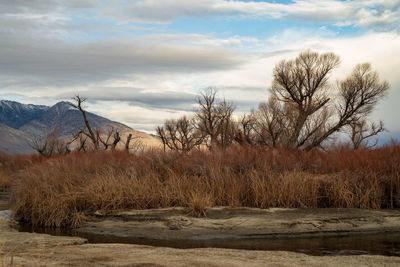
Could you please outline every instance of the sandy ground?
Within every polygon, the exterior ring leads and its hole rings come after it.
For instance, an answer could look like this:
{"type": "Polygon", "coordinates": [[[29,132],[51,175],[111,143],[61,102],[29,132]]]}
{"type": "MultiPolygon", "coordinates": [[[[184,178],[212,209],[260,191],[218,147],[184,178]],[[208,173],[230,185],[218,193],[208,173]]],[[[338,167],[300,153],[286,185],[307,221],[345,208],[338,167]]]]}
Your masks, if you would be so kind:
{"type": "Polygon", "coordinates": [[[224,207],[207,209],[207,218],[196,218],[189,216],[187,211],[182,208],[175,208],[148,210],[134,210],[121,212],[113,214],[102,214],[98,211],[96,216],[92,216],[84,226],[78,229],[78,232],[90,234],[110,235],[120,237],[127,237],[172,240],[177,239],[187,239],[200,240],[220,238],[241,238],[293,236],[297,237],[339,235],[346,235],[364,233],[391,232],[400,231],[400,210],[372,210],[350,209],[259,209],[250,208],[236,209],[224,207]]]}
{"type": "Polygon", "coordinates": [[[74,237],[62,237],[31,233],[19,232],[9,227],[8,222],[0,219],[0,266],[297,266],[301,265],[308,266],[400,266],[400,257],[370,256],[313,257],[302,254],[289,252],[255,251],[207,248],[195,249],[178,249],[121,244],[87,244],[85,239],[74,237]]]}

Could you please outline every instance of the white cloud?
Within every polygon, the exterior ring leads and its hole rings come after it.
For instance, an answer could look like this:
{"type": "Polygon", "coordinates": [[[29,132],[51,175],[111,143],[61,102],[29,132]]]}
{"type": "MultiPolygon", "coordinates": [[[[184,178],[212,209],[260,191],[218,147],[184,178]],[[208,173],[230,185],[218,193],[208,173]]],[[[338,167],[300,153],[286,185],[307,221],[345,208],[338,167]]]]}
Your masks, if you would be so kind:
{"type": "MultiPolygon", "coordinates": [[[[400,112],[400,107],[397,102],[400,96],[400,78],[395,70],[400,69],[400,35],[393,33],[373,33],[359,37],[339,38],[331,38],[315,37],[313,32],[308,33],[304,32],[300,36],[293,39],[291,34],[286,34],[289,30],[276,38],[279,42],[271,42],[271,40],[256,40],[265,48],[253,53],[240,52],[242,64],[227,68],[210,68],[205,71],[177,71],[173,68],[164,72],[154,72],[151,67],[137,74],[105,80],[93,80],[89,86],[82,84],[77,87],[66,86],[60,87],[33,88],[29,83],[25,84],[27,92],[18,91],[22,94],[39,97],[47,97],[66,100],[78,92],[89,97],[92,101],[92,107],[96,108],[101,114],[116,120],[120,120],[135,128],[150,131],[157,125],[165,119],[178,116],[191,111],[194,95],[199,89],[209,86],[215,86],[220,89],[220,96],[233,101],[237,104],[239,111],[247,111],[252,107],[256,107],[258,103],[267,99],[268,91],[272,81],[272,70],[276,63],[283,59],[290,59],[296,57],[301,50],[312,49],[321,52],[329,51],[338,54],[342,60],[341,66],[334,72],[333,79],[342,79],[350,73],[355,64],[363,62],[371,62],[374,68],[379,72],[382,79],[388,80],[392,87],[389,97],[385,99],[374,114],[374,118],[385,120],[388,129],[393,132],[400,132],[397,117],[400,112]]],[[[197,64],[197,59],[190,57],[187,64],[197,64]]],[[[55,100],[35,100],[39,103],[48,102],[55,102],[55,100]]],[[[218,40],[216,46],[218,47],[224,40],[218,40]]],[[[170,35],[168,41],[174,40],[170,35]]]]}
{"type": "Polygon", "coordinates": [[[235,68],[243,60],[234,52],[222,47],[202,47],[194,45],[183,45],[167,40],[163,42],[155,42],[138,39],[126,41],[118,40],[92,42],[78,45],[62,41],[44,42],[37,40],[22,40],[18,38],[14,40],[8,39],[0,39],[0,68],[2,68],[0,85],[4,88],[7,84],[14,84],[21,88],[27,85],[31,87],[38,86],[57,86],[62,87],[76,85],[83,85],[115,79],[129,78],[139,74],[170,73],[177,72],[184,73],[201,72],[219,69],[235,68]]]}
{"type": "Polygon", "coordinates": [[[297,20],[338,25],[351,25],[383,31],[399,30],[400,24],[400,2],[396,0],[356,0],[352,1],[324,0],[296,0],[286,4],[260,1],[220,0],[138,0],[129,1],[119,0],[114,1],[64,0],[15,0],[0,2],[0,14],[4,17],[15,17],[20,20],[33,22],[66,19],[72,14],[77,15],[77,11],[85,10],[92,15],[82,13],[78,16],[93,18],[107,18],[121,22],[138,22],[169,23],[180,18],[196,18],[214,16],[234,18],[275,19],[293,19],[297,20]]]}
{"type": "Polygon", "coordinates": [[[0,94],[4,97],[11,96],[21,98],[25,97],[27,102],[46,104],[69,98],[76,92],[86,94],[92,101],[90,107],[106,117],[124,122],[137,129],[152,130],[165,119],[181,115],[191,110],[191,99],[199,89],[209,86],[215,86],[220,89],[221,96],[234,101],[240,111],[248,110],[267,98],[267,90],[271,83],[273,66],[282,59],[294,58],[301,50],[333,51],[342,57],[342,65],[335,73],[334,78],[344,78],[356,63],[368,61],[377,69],[383,79],[388,80],[392,86],[391,94],[380,106],[374,117],[384,119],[389,130],[400,132],[396,115],[400,113],[398,102],[400,95],[400,77],[397,73],[400,68],[399,0],[361,0],[357,1],[309,0],[300,0],[287,4],[216,0],[184,0],[84,1],[16,0],[0,2],[0,94]],[[222,16],[232,18],[278,18],[364,27],[382,31],[398,31],[382,34],[370,32],[362,37],[338,38],[336,33],[329,31],[330,27],[322,27],[316,30],[286,29],[281,34],[264,40],[233,34],[226,38],[218,38],[211,34],[180,34],[175,32],[142,35],[128,38],[78,40],[85,31],[93,31],[97,35],[134,28],[131,24],[118,27],[96,30],[92,24],[74,24],[70,15],[83,9],[90,11],[95,20],[106,16],[119,22],[142,21],[167,23],[182,17],[222,16]]]}
{"type": "Polygon", "coordinates": [[[351,25],[372,28],[382,31],[391,30],[395,29],[399,30],[400,5],[398,1],[386,0],[370,0],[348,1],[326,0],[296,0],[292,3],[285,4],[265,2],[253,2],[218,0],[138,0],[125,5],[99,7],[100,15],[126,22],[131,21],[136,21],[162,23],[168,23],[180,18],[187,17],[227,16],[233,18],[249,18],[272,19],[284,18],[339,25],[351,25]]]}

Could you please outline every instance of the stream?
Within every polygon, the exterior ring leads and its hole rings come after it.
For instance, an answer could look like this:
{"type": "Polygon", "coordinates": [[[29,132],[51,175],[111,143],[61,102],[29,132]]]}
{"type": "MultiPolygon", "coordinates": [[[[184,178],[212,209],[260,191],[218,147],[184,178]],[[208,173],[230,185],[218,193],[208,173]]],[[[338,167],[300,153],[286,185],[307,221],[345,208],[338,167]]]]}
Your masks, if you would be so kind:
{"type": "Polygon", "coordinates": [[[78,236],[87,239],[89,243],[115,243],[132,244],[185,249],[192,248],[206,248],[210,247],[235,249],[254,250],[283,251],[297,252],[315,256],[332,256],[355,255],[373,255],[400,256],[400,233],[390,233],[362,234],[346,236],[326,237],[311,237],[305,238],[287,237],[267,238],[259,236],[248,238],[217,238],[199,239],[169,240],[140,238],[115,236],[109,235],[81,233],[73,230],[61,229],[54,229],[33,227],[29,225],[20,225],[19,231],[27,232],[44,233],[52,235],[65,236],[78,236]]]}
{"type": "MultiPolygon", "coordinates": [[[[386,233],[364,234],[340,236],[297,238],[299,237],[286,237],[266,238],[262,236],[257,236],[242,238],[224,238],[212,237],[205,239],[199,239],[169,240],[126,237],[98,234],[93,234],[83,233],[69,229],[54,229],[50,228],[36,227],[26,224],[20,224],[17,229],[22,232],[31,232],[62,236],[78,236],[87,239],[89,243],[115,243],[132,244],[185,249],[192,248],[206,248],[210,247],[249,250],[286,251],[304,253],[308,255],[321,256],[366,255],[375,255],[400,256],[400,233],[386,233]]],[[[6,198],[0,199],[0,212],[2,209],[2,216],[6,218],[9,212],[4,210],[6,207],[6,198]]]]}

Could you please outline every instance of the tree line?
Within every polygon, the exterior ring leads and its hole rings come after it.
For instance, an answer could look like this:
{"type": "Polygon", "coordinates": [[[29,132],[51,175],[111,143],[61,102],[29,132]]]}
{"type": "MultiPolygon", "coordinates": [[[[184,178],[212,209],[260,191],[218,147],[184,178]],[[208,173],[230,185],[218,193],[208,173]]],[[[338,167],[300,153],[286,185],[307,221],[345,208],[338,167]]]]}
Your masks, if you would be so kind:
{"type": "Polygon", "coordinates": [[[367,141],[371,137],[385,130],[382,122],[369,122],[368,118],[375,106],[387,93],[390,85],[385,81],[381,82],[378,73],[374,71],[369,63],[357,64],[348,77],[334,85],[330,81],[331,72],[340,65],[340,58],[332,53],[325,53],[321,54],[309,50],[299,54],[294,60],[283,60],[277,64],[273,70],[273,82],[269,91],[270,95],[267,101],[260,104],[258,108],[243,116],[239,119],[235,119],[233,115],[235,108],[234,104],[217,98],[217,92],[215,88],[208,88],[202,91],[197,100],[198,107],[195,111],[193,116],[184,116],[178,119],[166,120],[163,126],[157,127],[156,131],[162,141],[164,148],[181,152],[187,152],[195,148],[224,149],[233,144],[273,147],[308,150],[321,147],[331,139],[334,134],[340,132],[346,132],[349,136],[354,149],[364,146],[375,146],[367,141]]]}
{"type": "MultiPolygon", "coordinates": [[[[164,151],[171,150],[186,153],[194,149],[226,149],[233,144],[244,145],[309,150],[322,147],[330,141],[335,133],[344,132],[348,134],[353,148],[377,145],[368,142],[370,137],[374,136],[385,130],[383,122],[369,122],[368,118],[376,105],[388,93],[389,85],[386,81],[380,81],[378,73],[374,71],[369,63],[357,64],[347,78],[332,85],[330,78],[333,70],[339,66],[340,58],[331,52],[321,54],[309,50],[301,53],[294,59],[280,61],[273,70],[273,79],[267,101],[260,103],[257,108],[239,118],[234,117],[235,105],[231,102],[218,98],[216,88],[210,87],[202,90],[197,100],[197,107],[193,115],[166,120],[164,124],[156,128],[156,132],[162,142],[164,151]]],[[[43,139],[35,139],[30,144],[39,154],[47,156],[54,154],[66,154],[71,152],[70,145],[75,141],[75,151],[100,150],[114,150],[121,141],[121,135],[117,129],[112,128],[105,132],[101,129],[94,129],[88,120],[83,105],[87,98],[77,95],[68,103],[81,113],[85,126],[77,132],[69,142],[59,141],[55,129],[43,139]]],[[[130,133],[124,141],[126,150],[131,149],[130,145],[135,138],[130,133]]]]}

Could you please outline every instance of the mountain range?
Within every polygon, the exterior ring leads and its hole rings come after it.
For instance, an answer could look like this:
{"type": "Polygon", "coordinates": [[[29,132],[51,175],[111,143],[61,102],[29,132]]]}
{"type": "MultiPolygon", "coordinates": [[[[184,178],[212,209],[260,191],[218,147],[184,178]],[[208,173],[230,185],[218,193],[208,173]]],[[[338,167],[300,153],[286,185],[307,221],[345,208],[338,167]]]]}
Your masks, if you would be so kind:
{"type": "MultiPolygon", "coordinates": [[[[25,104],[13,101],[4,100],[0,100],[0,151],[10,154],[19,154],[34,153],[33,149],[29,146],[29,142],[34,138],[43,137],[55,128],[60,138],[70,139],[73,134],[84,128],[84,121],[80,112],[69,105],[68,102],[60,102],[52,106],[25,104]]],[[[152,145],[157,144],[158,140],[153,136],[143,132],[137,131],[123,124],[97,115],[93,113],[87,112],[87,118],[93,128],[106,130],[112,127],[120,132],[123,138],[130,133],[135,137],[139,137],[145,145],[152,145]]]]}

